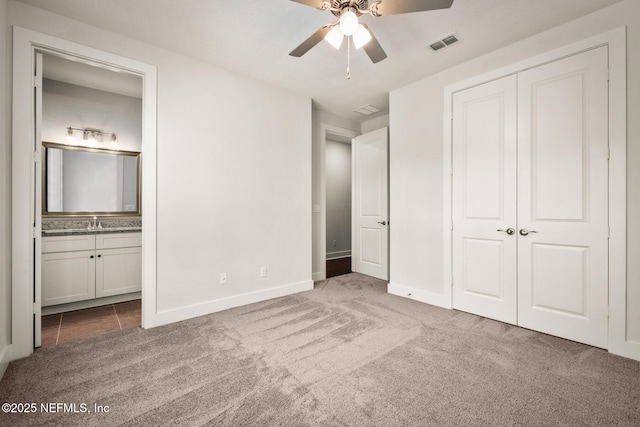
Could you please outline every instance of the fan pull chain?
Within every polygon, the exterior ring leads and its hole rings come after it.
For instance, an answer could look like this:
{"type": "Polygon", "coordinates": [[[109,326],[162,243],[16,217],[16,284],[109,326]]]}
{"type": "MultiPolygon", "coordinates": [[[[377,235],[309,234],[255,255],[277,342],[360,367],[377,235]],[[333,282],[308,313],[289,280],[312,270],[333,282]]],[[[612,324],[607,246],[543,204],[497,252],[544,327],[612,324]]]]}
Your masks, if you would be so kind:
{"type": "Polygon", "coordinates": [[[351,36],[348,36],[347,39],[347,49],[348,55],[347,60],[348,58],[347,65],[347,79],[349,79],[351,78],[350,67],[350,48],[351,42],[350,44],[351,38],[351,36]]]}

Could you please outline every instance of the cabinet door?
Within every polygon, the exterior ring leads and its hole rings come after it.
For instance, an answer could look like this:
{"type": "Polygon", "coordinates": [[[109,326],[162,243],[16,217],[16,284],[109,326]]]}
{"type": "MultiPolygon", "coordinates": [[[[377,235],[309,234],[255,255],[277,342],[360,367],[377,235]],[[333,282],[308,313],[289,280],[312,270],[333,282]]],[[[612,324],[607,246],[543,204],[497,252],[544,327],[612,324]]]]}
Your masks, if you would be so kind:
{"type": "Polygon", "coordinates": [[[95,298],[95,251],[77,251],[75,252],[48,253],[42,254],[42,306],[61,304],[95,298]]]}
{"type": "Polygon", "coordinates": [[[131,248],[105,249],[97,250],[96,279],[96,298],[141,291],[141,247],[133,247],[131,248]]]}

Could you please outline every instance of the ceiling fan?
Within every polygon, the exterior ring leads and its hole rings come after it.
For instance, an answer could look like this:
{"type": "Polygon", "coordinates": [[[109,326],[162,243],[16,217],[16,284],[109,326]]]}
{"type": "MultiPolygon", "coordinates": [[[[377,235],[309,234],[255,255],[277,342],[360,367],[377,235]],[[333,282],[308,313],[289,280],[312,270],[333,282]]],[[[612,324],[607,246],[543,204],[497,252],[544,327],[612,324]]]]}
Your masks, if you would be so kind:
{"type": "Polygon", "coordinates": [[[345,36],[352,37],[353,42],[356,49],[363,47],[365,51],[373,63],[377,63],[388,57],[367,25],[359,22],[358,17],[366,13],[375,17],[448,8],[452,6],[453,0],[380,0],[376,1],[360,0],[291,0],[321,10],[330,10],[339,20],[323,26],[288,54],[292,56],[301,57],[324,38],[338,50],[345,36]]]}

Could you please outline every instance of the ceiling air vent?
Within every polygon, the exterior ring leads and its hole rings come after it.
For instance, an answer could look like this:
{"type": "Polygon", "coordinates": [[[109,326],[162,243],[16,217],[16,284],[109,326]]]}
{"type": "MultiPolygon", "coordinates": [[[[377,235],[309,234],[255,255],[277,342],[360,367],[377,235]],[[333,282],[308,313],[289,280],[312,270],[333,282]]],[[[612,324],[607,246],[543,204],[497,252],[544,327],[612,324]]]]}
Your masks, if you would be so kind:
{"type": "Polygon", "coordinates": [[[426,44],[434,53],[459,42],[463,40],[457,32],[453,32],[429,43],[426,44]]]}

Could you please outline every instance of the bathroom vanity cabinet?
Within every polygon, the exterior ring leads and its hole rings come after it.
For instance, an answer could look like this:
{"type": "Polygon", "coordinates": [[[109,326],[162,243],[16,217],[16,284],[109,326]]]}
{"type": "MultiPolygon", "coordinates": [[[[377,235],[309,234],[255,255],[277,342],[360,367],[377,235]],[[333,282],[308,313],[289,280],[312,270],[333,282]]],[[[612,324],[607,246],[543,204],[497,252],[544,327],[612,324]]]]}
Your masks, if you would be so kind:
{"type": "Polygon", "coordinates": [[[42,307],[136,292],[141,291],[141,233],[101,233],[76,235],[46,236],[42,238],[42,307]]]}

